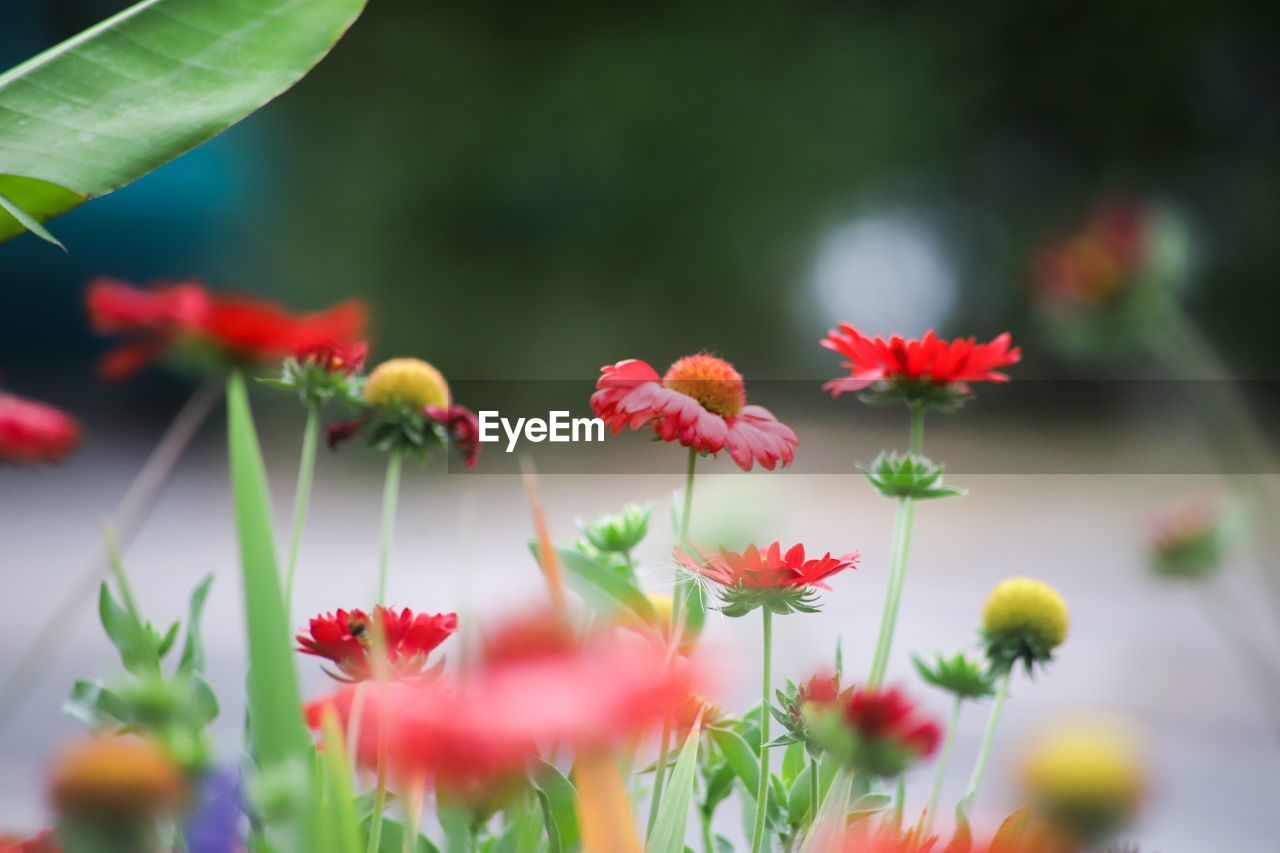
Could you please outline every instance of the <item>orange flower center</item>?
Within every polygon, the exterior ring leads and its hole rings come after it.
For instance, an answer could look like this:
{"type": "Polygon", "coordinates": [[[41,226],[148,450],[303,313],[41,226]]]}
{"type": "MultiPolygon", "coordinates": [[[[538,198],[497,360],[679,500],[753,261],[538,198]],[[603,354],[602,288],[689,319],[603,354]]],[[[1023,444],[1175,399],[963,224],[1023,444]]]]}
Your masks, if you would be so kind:
{"type": "Polygon", "coordinates": [[[663,378],[663,386],[696,400],[709,411],[725,417],[733,417],[739,414],[746,401],[743,378],[733,366],[722,359],[706,354],[683,357],[672,365],[663,378]]]}

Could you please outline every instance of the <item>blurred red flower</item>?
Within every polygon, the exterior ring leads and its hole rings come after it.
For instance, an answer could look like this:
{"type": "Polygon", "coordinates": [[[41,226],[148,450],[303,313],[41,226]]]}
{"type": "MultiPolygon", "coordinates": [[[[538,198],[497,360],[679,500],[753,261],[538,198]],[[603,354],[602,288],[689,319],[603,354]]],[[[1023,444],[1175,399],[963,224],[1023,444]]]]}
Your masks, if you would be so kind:
{"type": "MultiPolygon", "coordinates": [[[[361,609],[348,611],[339,609],[336,613],[326,613],[310,620],[308,632],[297,634],[298,650],[304,653],[328,659],[338,666],[343,675],[326,670],[331,677],[344,682],[360,681],[374,677],[372,619],[361,609]]],[[[421,676],[430,652],[446,640],[457,628],[457,617],[455,613],[441,614],[415,613],[407,608],[396,610],[378,605],[373,609],[373,618],[380,620],[383,628],[389,674],[396,679],[413,679],[421,676]]]]}
{"type": "Polygon", "coordinates": [[[0,462],[13,462],[27,464],[61,462],[77,445],[81,436],[81,429],[77,421],[59,410],[49,405],[0,392],[0,462]]]}
{"type": "Polygon", "coordinates": [[[59,853],[61,848],[57,841],[56,833],[51,829],[45,829],[33,837],[25,838],[18,836],[0,836],[0,853],[59,853]]]}
{"type": "Polygon", "coordinates": [[[480,449],[478,417],[467,406],[452,404],[446,407],[428,406],[424,408],[424,414],[444,427],[459,450],[467,467],[472,468],[476,466],[480,449]]]}
{"type": "Polygon", "coordinates": [[[915,754],[916,758],[926,758],[938,748],[943,730],[934,720],[917,717],[914,703],[897,688],[883,689],[854,689],[844,700],[842,711],[845,720],[864,742],[874,743],[880,741],[893,741],[915,754]]]}
{"type": "Polygon", "coordinates": [[[366,360],[369,348],[366,342],[351,342],[334,339],[317,339],[310,341],[305,341],[296,347],[293,356],[301,364],[313,364],[328,373],[340,373],[350,376],[360,371],[366,360]]]}
{"type": "Polygon", "coordinates": [[[494,783],[519,772],[537,752],[538,743],[554,742],[575,750],[605,748],[634,739],[686,701],[695,684],[691,667],[670,665],[661,651],[649,644],[616,632],[591,639],[583,646],[536,654],[509,654],[499,651],[452,689],[442,681],[377,683],[343,689],[308,706],[308,721],[317,728],[325,706],[331,703],[345,725],[351,715],[358,689],[363,692],[358,754],[362,765],[373,766],[381,743],[392,771],[403,780],[431,780],[449,789],[494,783]]]}
{"type": "Polygon", "coordinates": [[[740,585],[749,589],[772,589],[810,587],[829,589],[825,579],[846,569],[854,569],[860,557],[858,551],[835,557],[829,551],[820,558],[806,559],[804,545],[796,544],[783,554],[778,541],[761,550],[750,544],[742,554],[724,549],[713,555],[702,555],[702,559],[695,559],[677,547],[674,552],[674,559],[686,569],[725,587],[736,587],[740,585]]]}
{"type": "Polygon", "coordinates": [[[113,380],[124,378],[165,354],[175,343],[189,340],[211,346],[225,357],[237,359],[271,359],[295,355],[299,350],[331,343],[352,343],[363,337],[367,313],[362,301],[348,301],[318,313],[294,315],[275,303],[238,296],[211,294],[202,284],[190,282],[144,288],[104,277],[90,281],[85,298],[92,328],[101,334],[127,334],[135,339],[108,353],[100,367],[103,376],[113,380]]]}
{"type": "Polygon", "coordinates": [[[932,329],[920,339],[905,340],[897,335],[887,341],[882,338],[867,338],[849,324],[840,324],[838,329],[831,330],[821,345],[846,357],[845,365],[851,375],[829,381],[822,386],[834,396],[865,389],[879,382],[926,382],[936,386],[949,386],[961,392],[968,392],[968,383],[980,381],[1003,382],[1009,378],[997,369],[1020,362],[1020,348],[1012,347],[1010,335],[1005,333],[982,345],[972,338],[944,341],[932,329]]]}
{"type": "Polygon", "coordinates": [[[1079,233],[1061,238],[1039,252],[1035,262],[1035,273],[1041,295],[1051,304],[1076,307],[1090,307],[1109,302],[1124,293],[1140,276],[1147,254],[1149,214],[1142,204],[1130,199],[1114,199],[1102,203],[1088,219],[1079,233]]]}
{"type": "Polygon", "coordinates": [[[743,378],[728,362],[707,353],[680,358],[661,378],[649,364],[633,358],[603,367],[590,403],[596,415],[606,421],[615,435],[625,427],[637,429],[649,424],[664,442],[676,441],[700,452],[715,454],[724,448],[744,472],[757,463],[772,471],[780,461],[784,466],[791,463],[799,440],[793,431],[762,406],[747,405],[743,378]]]}

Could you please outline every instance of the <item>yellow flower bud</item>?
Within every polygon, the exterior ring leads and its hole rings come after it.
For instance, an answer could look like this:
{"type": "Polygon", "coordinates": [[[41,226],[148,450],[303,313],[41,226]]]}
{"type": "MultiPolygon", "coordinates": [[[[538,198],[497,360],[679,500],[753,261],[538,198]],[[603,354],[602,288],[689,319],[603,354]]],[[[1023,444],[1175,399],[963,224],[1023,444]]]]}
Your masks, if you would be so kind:
{"type": "Polygon", "coordinates": [[[1007,580],[997,585],[986,601],[982,615],[983,628],[989,639],[996,639],[1022,642],[1047,655],[1065,640],[1069,626],[1068,608],[1062,596],[1052,587],[1038,580],[1021,577],[1007,580]]]}
{"type": "Polygon", "coordinates": [[[450,396],[448,385],[442,374],[430,364],[416,358],[396,358],[382,363],[368,376],[364,391],[364,398],[370,405],[383,406],[397,401],[416,409],[428,406],[448,407],[450,396]]]}
{"type": "Polygon", "coordinates": [[[1062,724],[1044,734],[1030,749],[1023,766],[1022,777],[1030,804],[1047,820],[1072,836],[1086,842],[1097,840],[1117,830],[1131,819],[1141,800],[1145,785],[1140,753],[1131,736],[1119,726],[1108,721],[1089,720],[1062,724]]]}

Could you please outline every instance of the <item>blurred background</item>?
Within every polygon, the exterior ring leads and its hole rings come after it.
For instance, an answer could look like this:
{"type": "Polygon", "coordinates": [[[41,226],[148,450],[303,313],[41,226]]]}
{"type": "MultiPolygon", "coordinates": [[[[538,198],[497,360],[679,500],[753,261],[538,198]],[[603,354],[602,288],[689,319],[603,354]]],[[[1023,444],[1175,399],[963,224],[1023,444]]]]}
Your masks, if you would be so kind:
{"type": "MultiPolygon", "coordinates": [[[[750,378],[793,381],[814,396],[793,414],[803,442],[821,448],[792,476],[711,477],[695,511],[750,494],[766,539],[803,538],[821,548],[863,550],[864,570],[841,583],[821,618],[787,620],[781,669],[799,675],[827,660],[837,632],[854,667],[865,665],[883,590],[892,509],[853,474],[853,463],[904,441],[896,413],[822,404],[814,381],[838,372],[816,338],[841,319],[872,333],[1014,334],[1026,358],[1015,374],[1035,391],[984,389],[970,412],[931,424],[930,439],[962,456],[970,497],[922,509],[894,669],[942,711],[946,703],[910,677],[907,653],[965,646],[988,588],[1006,574],[1033,574],[1060,585],[1075,609],[1075,634],[1049,678],[1016,689],[980,813],[992,820],[1013,803],[1018,741],[1056,713],[1098,708],[1133,718],[1149,743],[1154,791],[1134,836],[1153,851],[1272,850],[1280,825],[1270,795],[1280,784],[1280,751],[1251,688],[1186,591],[1159,587],[1142,573],[1147,518],[1170,495],[1220,486],[1193,419],[1175,400],[1135,404],[1134,383],[1164,376],[1138,349],[1084,361],[1064,354],[1033,304],[1033,259],[1046,240],[1076,227],[1100,196],[1124,194],[1158,201],[1183,217],[1195,251],[1184,304],[1238,375],[1256,412],[1276,403],[1275,270],[1280,267],[1280,22],[1272,3],[1069,3],[701,2],[586,8],[582,3],[376,1],[325,62],[279,102],[155,174],[51,223],[69,256],[29,236],[0,245],[0,379],[6,389],[56,402],[86,422],[85,448],[60,470],[0,470],[0,566],[14,597],[7,626],[20,639],[42,623],[42,592],[56,591],[90,554],[97,531],[191,383],[157,370],[115,387],[98,382],[92,364],[106,344],[88,333],[81,305],[84,281],[99,273],[137,281],[190,276],[312,309],[355,294],[370,302],[376,355],[421,354],[457,380],[591,380],[599,365],[638,355],[658,366],[703,347],[727,356],[750,378]],[[991,429],[998,427],[1002,466],[991,467],[991,429]]],[[[529,527],[516,480],[437,475],[409,482],[398,550],[405,603],[431,609],[517,605],[539,588],[522,546],[529,527]]],[[[224,746],[236,743],[243,655],[218,418],[185,462],[129,559],[148,605],[165,612],[204,571],[220,571],[210,613],[214,681],[224,699],[224,746]]],[[[376,535],[378,462],[354,452],[323,461],[303,564],[300,613],[346,605],[364,589],[376,535]]],[[[104,670],[111,658],[88,603],[69,630],[74,640],[0,739],[0,826],[39,824],[43,759],[73,724],[55,713],[70,679],[104,670]]],[[[124,0],[8,0],[0,14],[0,67],[7,67],[128,5],[124,0]]],[[[562,538],[574,518],[652,497],[662,519],[676,478],[589,475],[548,476],[547,499],[562,538]]],[[[280,519],[287,515],[301,414],[284,399],[260,401],[280,519]]],[[[985,714],[975,709],[963,723],[949,790],[960,793],[985,714]]],[[[755,647],[754,624],[717,626],[730,658],[755,647]]],[[[748,654],[726,700],[745,702],[755,677],[748,654]]],[[[668,577],[667,538],[650,543],[655,587],[668,577]]],[[[1247,600],[1254,568],[1243,555],[1230,578],[1247,600]]],[[[0,668],[9,668],[19,643],[0,645],[0,668]]]]}

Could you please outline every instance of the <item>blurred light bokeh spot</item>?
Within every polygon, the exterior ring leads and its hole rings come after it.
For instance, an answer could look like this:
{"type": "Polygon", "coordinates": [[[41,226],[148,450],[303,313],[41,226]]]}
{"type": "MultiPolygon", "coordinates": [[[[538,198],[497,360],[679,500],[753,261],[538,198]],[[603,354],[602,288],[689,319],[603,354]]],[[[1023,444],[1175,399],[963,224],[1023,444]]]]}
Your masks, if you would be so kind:
{"type": "Polygon", "coordinates": [[[834,228],[820,240],[809,281],[825,324],[848,322],[871,334],[917,335],[944,322],[955,302],[957,284],[955,275],[936,238],[924,224],[904,215],[869,215],[834,228]]]}

